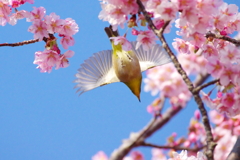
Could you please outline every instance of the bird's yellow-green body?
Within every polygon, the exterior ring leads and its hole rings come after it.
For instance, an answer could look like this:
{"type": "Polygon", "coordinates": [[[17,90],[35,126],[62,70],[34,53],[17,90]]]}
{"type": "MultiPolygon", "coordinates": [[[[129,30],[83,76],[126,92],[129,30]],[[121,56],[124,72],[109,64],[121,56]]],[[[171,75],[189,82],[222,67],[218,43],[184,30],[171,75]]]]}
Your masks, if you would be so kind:
{"type": "Polygon", "coordinates": [[[115,46],[113,42],[111,42],[112,44],[113,53],[112,58],[113,67],[116,75],[120,81],[121,82],[125,83],[130,89],[133,93],[135,95],[136,95],[140,102],[140,97],[141,87],[142,77],[141,70],[138,58],[132,50],[131,51],[127,51],[123,50],[121,45],[120,44],[116,45],[115,46]]]}
{"type": "MultiPolygon", "coordinates": [[[[133,93],[140,101],[140,97],[142,77],[141,72],[142,72],[153,67],[165,64],[171,62],[171,59],[161,46],[157,44],[152,46],[152,48],[147,51],[141,46],[136,50],[137,42],[131,42],[132,50],[126,51],[123,49],[121,44],[115,45],[112,39],[110,39],[112,46],[112,50],[106,50],[95,53],[88,59],[83,62],[80,66],[76,75],[76,80],[74,81],[78,84],[74,87],[79,89],[77,91],[81,94],[85,92],[101,86],[116,82],[122,82],[128,86],[133,93]]],[[[113,31],[111,26],[105,28],[105,32],[106,32],[109,38],[119,36],[117,31],[113,31]]]]}

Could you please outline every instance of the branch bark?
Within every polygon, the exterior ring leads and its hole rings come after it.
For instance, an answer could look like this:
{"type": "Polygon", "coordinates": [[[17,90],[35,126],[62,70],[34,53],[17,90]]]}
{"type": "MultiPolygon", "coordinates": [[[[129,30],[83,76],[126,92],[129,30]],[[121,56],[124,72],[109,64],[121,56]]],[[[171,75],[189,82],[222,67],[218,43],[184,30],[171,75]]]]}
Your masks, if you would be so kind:
{"type": "Polygon", "coordinates": [[[21,42],[13,43],[4,43],[0,44],[0,47],[7,46],[13,47],[26,45],[29,44],[35,43],[39,41],[39,39],[32,39],[34,40],[29,40],[21,42]]]}
{"type": "Polygon", "coordinates": [[[239,46],[240,45],[240,41],[232,38],[220,35],[218,35],[210,32],[206,34],[206,38],[210,38],[221,39],[232,43],[236,45],[237,46],[239,46]]]}
{"type": "Polygon", "coordinates": [[[198,87],[196,87],[195,91],[198,92],[203,89],[218,82],[219,82],[219,79],[217,79],[212,81],[211,81],[202,85],[198,87]]]}

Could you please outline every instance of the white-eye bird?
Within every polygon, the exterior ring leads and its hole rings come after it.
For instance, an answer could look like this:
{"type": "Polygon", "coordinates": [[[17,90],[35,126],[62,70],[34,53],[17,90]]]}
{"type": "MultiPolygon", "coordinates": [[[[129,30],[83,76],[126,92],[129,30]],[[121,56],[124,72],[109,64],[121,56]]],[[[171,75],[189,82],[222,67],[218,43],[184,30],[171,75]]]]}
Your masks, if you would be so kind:
{"type": "MultiPolygon", "coordinates": [[[[170,58],[163,48],[163,47],[158,44],[154,45],[150,50],[144,51],[141,45],[137,50],[135,49],[137,42],[131,42],[132,46],[132,51],[127,51],[123,50],[120,44],[114,46],[114,42],[110,39],[112,46],[113,50],[109,50],[101,51],[97,53],[93,54],[93,56],[86,60],[84,62],[78,70],[76,77],[77,78],[74,82],[78,84],[73,88],[78,88],[77,92],[80,92],[80,95],[85,92],[93,89],[97,87],[116,82],[122,82],[127,85],[134,95],[140,100],[141,84],[142,80],[142,76],[141,72],[151,68],[171,62],[170,58]]],[[[111,26],[104,29],[109,37],[118,37],[118,32],[112,30],[111,26]]]]}

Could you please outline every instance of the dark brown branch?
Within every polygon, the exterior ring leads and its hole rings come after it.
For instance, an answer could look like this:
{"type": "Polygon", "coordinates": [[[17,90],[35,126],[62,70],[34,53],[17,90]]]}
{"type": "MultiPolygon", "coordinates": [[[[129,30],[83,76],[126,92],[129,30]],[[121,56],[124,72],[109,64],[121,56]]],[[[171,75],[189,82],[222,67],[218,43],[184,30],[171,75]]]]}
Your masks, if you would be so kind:
{"type": "Polygon", "coordinates": [[[206,38],[210,38],[221,39],[232,43],[238,46],[240,45],[240,41],[232,38],[220,35],[215,34],[210,32],[208,32],[205,36],[206,38]]]}
{"type": "Polygon", "coordinates": [[[21,42],[13,43],[4,43],[0,44],[0,47],[7,46],[13,47],[26,45],[29,44],[35,43],[39,41],[39,39],[32,39],[34,40],[29,40],[21,42]]]}
{"type": "Polygon", "coordinates": [[[195,92],[198,92],[204,88],[205,88],[218,82],[219,82],[219,79],[217,79],[212,81],[211,81],[200,86],[195,88],[195,92]]]}
{"type": "Polygon", "coordinates": [[[178,61],[176,57],[168,45],[163,34],[165,27],[168,25],[169,21],[168,22],[167,21],[165,25],[160,31],[156,29],[156,28],[148,14],[145,9],[145,8],[142,3],[141,0],[137,0],[140,10],[143,14],[144,15],[147,22],[148,22],[149,26],[157,36],[162,43],[162,45],[169,55],[177,70],[182,77],[184,81],[187,85],[190,92],[192,93],[195,100],[202,115],[202,119],[205,129],[207,137],[206,136],[207,145],[207,149],[205,153],[207,157],[209,160],[213,160],[214,159],[213,156],[214,149],[216,145],[213,140],[213,136],[212,134],[208,116],[206,110],[199,94],[195,89],[192,82],[191,81],[184,70],[183,69],[181,65],[178,61]]]}
{"type": "Polygon", "coordinates": [[[172,149],[177,151],[178,150],[186,150],[194,152],[197,152],[203,149],[205,146],[197,148],[198,147],[194,148],[183,147],[177,146],[161,146],[145,142],[143,142],[140,144],[141,146],[150,147],[162,149],[172,149]]]}

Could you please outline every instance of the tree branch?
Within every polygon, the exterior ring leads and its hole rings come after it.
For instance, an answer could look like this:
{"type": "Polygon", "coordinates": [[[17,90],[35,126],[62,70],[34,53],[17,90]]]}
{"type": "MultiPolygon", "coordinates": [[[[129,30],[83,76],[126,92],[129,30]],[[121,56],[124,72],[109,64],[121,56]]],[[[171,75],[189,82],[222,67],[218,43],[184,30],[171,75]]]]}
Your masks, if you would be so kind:
{"type": "Polygon", "coordinates": [[[187,85],[190,92],[192,93],[195,100],[202,115],[202,119],[205,129],[207,137],[206,139],[207,143],[207,149],[205,153],[209,160],[213,160],[214,159],[213,156],[214,149],[216,145],[213,140],[213,136],[212,134],[208,116],[206,110],[199,94],[195,89],[192,82],[191,81],[184,70],[183,69],[181,65],[178,61],[176,57],[166,42],[164,35],[163,37],[163,32],[166,26],[168,25],[169,21],[167,22],[166,23],[162,29],[158,30],[156,28],[148,14],[145,9],[145,8],[142,3],[141,0],[137,0],[137,4],[139,5],[140,12],[141,11],[145,17],[146,21],[148,22],[149,26],[157,36],[162,43],[162,45],[169,55],[177,70],[182,77],[184,81],[187,85]]]}
{"type": "Polygon", "coordinates": [[[211,38],[220,39],[230,42],[238,46],[240,45],[240,41],[237,40],[232,38],[220,35],[217,35],[213,33],[209,32],[205,35],[206,38],[210,38],[211,36],[211,38]]]}
{"type": "Polygon", "coordinates": [[[34,40],[29,40],[21,42],[13,43],[4,43],[0,44],[0,47],[7,46],[13,47],[26,45],[29,44],[35,43],[39,41],[39,39],[32,39],[34,40]]]}
{"type": "Polygon", "coordinates": [[[211,81],[200,86],[195,88],[195,92],[198,92],[204,88],[208,87],[209,86],[218,82],[219,82],[219,79],[218,79],[211,81]]]}
{"type": "Polygon", "coordinates": [[[141,146],[150,147],[162,149],[172,149],[177,151],[178,150],[186,150],[194,152],[197,152],[203,149],[205,146],[192,148],[185,147],[175,146],[161,146],[145,142],[143,142],[140,144],[141,146]]]}

